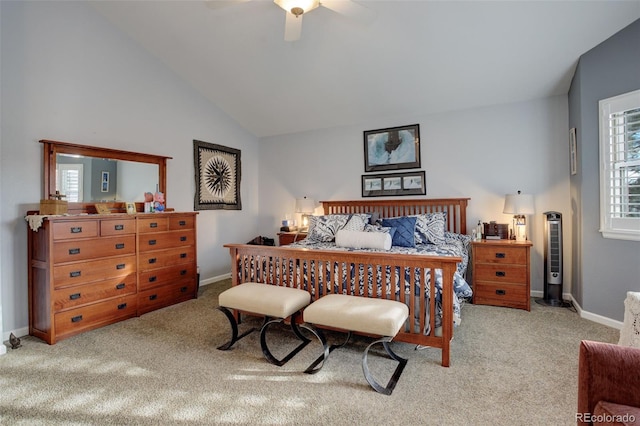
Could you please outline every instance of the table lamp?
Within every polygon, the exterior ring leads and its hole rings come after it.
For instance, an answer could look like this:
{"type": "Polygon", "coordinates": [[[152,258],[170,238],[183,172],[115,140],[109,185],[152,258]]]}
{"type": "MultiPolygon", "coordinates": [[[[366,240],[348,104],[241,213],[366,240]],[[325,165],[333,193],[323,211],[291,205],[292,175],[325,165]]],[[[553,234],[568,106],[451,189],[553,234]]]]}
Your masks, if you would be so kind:
{"type": "Polygon", "coordinates": [[[296,212],[301,214],[301,227],[303,231],[308,230],[308,216],[315,211],[315,200],[305,197],[296,199],[296,212]]]}
{"type": "Polygon", "coordinates": [[[526,215],[534,214],[534,206],[533,195],[529,194],[522,194],[520,190],[515,194],[505,194],[505,201],[503,213],[508,214],[514,214],[513,223],[513,233],[514,231],[516,241],[527,241],[526,222],[526,215]]]}

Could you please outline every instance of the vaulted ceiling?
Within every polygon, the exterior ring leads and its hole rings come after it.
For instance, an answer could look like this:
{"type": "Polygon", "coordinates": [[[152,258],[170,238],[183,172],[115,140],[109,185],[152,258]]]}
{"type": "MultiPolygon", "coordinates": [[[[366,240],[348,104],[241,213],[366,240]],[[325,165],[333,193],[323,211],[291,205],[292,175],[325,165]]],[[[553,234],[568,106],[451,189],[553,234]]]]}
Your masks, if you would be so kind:
{"type": "Polygon", "coordinates": [[[285,11],[269,0],[219,2],[193,1],[97,1],[89,3],[110,21],[154,55],[201,93],[256,136],[263,137],[352,124],[379,119],[390,124],[397,117],[398,124],[405,124],[405,117],[529,100],[567,93],[575,67],[580,56],[640,17],[640,0],[622,1],[356,1],[367,13],[347,17],[322,6],[304,15],[300,41],[284,42],[285,11]]]}

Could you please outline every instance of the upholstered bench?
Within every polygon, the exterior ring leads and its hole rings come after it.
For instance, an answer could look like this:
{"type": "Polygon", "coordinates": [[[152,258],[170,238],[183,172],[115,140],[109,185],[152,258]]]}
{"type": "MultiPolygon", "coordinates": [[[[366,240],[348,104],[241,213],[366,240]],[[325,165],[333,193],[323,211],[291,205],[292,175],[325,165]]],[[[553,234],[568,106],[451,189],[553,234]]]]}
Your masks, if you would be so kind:
{"type": "Polygon", "coordinates": [[[257,329],[252,327],[238,336],[238,321],[231,310],[237,310],[239,320],[241,312],[250,313],[264,316],[264,321],[260,333],[260,342],[262,351],[266,359],[273,364],[281,366],[287,362],[311,341],[301,334],[296,321],[301,309],[307,306],[310,302],[310,294],[304,290],[261,283],[248,282],[233,287],[222,292],[219,296],[218,308],[228,317],[232,330],[232,336],[230,341],[217,348],[221,350],[228,350],[239,340],[257,329]],[[271,324],[282,322],[290,316],[291,329],[302,343],[283,358],[277,360],[270,351],[266,342],[266,335],[267,329],[271,324]]]}
{"type": "Polygon", "coordinates": [[[395,387],[408,360],[399,356],[392,351],[389,344],[404,324],[408,316],[408,307],[403,303],[391,300],[336,294],[329,294],[315,301],[304,309],[302,327],[309,330],[322,342],[324,353],[310,365],[305,372],[309,374],[317,373],[324,365],[331,351],[346,344],[349,340],[352,332],[356,332],[371,335],[382,336],[381,338],[368,345],[363,354],[362,361],[362,366],[365,378],[372,388],[378,392],[389,396],[395,387]],[[368,353],[371,347],[381,342],[389,357],[398,362],[396,369],[386,386],[380,385],[372,376],[369,369],[367,359],[368,353]],[[323,326],[347,331],[347,338],[343,344],[329,346],[322,331],[314,326],[323,326]]]}

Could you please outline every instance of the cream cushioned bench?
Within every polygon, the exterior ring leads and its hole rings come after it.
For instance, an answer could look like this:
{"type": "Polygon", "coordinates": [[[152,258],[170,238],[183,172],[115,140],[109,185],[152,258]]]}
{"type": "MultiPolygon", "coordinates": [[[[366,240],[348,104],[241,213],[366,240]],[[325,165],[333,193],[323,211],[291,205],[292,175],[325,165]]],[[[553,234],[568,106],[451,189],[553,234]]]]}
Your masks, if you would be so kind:
{"type": "Polygon", "coordinates": [[[221,350],[228,350],[239,340],[257,329],[252,328],[238,336],[238,321],[230,310],[234,310],[261,315],[265,317],[260,334],[260,341],[263,354],[268,361],[281,367],[307,345],[311,341],[301,334],[296,321],[301,309],[307,306],[310,302],[310,293],[299,289],[260,283],[247,282],[233,287],[222,292],[219,296],[218,307],[228,318],[232,329],[232,337],[230,341],[217,348],[221,350]],[[273,356],[266,343],[266,333],[268,326],[274,323],[281,322],[291,316],[291,328],[295,335],[303,342],[282,359],[277,359],[273,356]]]}
{"type": "Polygon", "coordinates": [[[352,332],[383,336],[366,347],[363,354],[362,367],[366,380],[374,390],[383,394],[390,395],[395,387],[406,364],[407,360],[399,356],[392,351],[389,344],[404,324],[408,316],[408,307],[403,303],[391,300],[336,294],[329,294],[315,301],[303,310],[304,323],[302,327],[311,331],[322,343],[324,350],[323,354],[313,363],[308,367],[305,373],[314,374],[322,368],[331,351],[346,344],[349,340],[352,332]],[[386,386],[382,386],[374,379],[369,370],[367,356],[371,346],[381,342],[387,354],[394,360],[398,362],[396,369],[386,386]],[[322,332],[315,325],[340,329],[348,332],[347,338],[343,344],[329,346],[322,332]],[[315,367],[322,362],[319,368],[315,367]]]}

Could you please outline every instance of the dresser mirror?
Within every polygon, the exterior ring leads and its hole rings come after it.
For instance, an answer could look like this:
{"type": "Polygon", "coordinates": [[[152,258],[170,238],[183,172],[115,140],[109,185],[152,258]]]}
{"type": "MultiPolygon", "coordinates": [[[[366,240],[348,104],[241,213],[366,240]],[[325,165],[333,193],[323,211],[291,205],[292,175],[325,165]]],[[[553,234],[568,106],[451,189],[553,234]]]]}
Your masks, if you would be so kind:
{"type": "Polygon", "coordinates": [[[96,213],[95,203],[105,205],[113,212],[126,212],[126,202],[135,202],[137,211],[143,211],[144,202],[143,198],[144,192],[153,192],[157,189],[165,194],[165,206],[166,204],[166,160],[172,158],[163,156],[81,145],[71,143],[47,140],[40,140],[44,148],[44,187],[43,199],[49,199],[55,194],[62,194],[68,203],[68,213],[96,213]]]}

